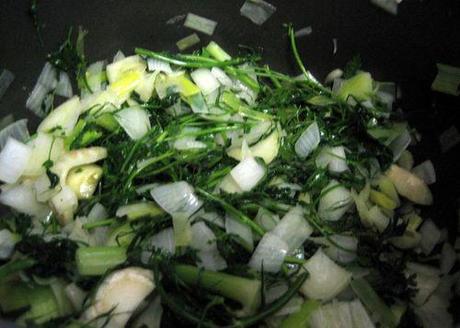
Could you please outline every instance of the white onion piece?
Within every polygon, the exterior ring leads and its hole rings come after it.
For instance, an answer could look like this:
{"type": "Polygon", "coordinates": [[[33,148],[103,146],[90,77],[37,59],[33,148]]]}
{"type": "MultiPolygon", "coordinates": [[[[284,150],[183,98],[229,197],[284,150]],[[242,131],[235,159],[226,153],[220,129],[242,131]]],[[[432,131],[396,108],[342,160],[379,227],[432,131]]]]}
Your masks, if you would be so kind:
{"type": "Polygon", "coordinates": [[[450,304],[450,302],[444,298],[437,295],[432,295],[422,306],[418,307],[414,307],[414,312],[422,322],[424,328],[439,327],[453,327],[454,321],[451,313],[448,309],[450,304]]]}
{"type": "Polygon", "coordinates": [[[299,138],[295,144],[295,150],[297,155],[302,158],[306,158],[312,151],[316,149],[320,142],[320,133],[318,125],[316,122],[311,123],[299,138]]]}
{"type": "Polygon", "coordinates": [[[97,327],[104,326],[115,328],[120,328],[124,327],[135,310],[141,303],[153,290],[155,286],[152,271],[135,267],[130,267],[113,272],[104,279],[98,288],[91,306],[86,309],[82,316],[83,320],[97,327]],[[109,319],[103,314],[111,313],[109,319]]]}
{"type": "Polygon", "coordinates": [[[415,279],[417,291],[415,295],[412,300],[416,305],[420,306],[424,304],[431,295],[436,289],[440,282],[439,274],[439,270],[433,267],[416,263],[408,262],[407,265],[407,274],[416,274],[415,279]]]}
{"type": "Polygon", "coordinates": [[[62,138],[53,137],[46,133],[38,132],[35,137],[30,141],[28,145],[31,149],[31,155],[23,174],[26,176],[38,176],[45,173],[45,169],[42,164],[49,159],[54,162],[57,161],[64,151],[64,142],[62,138]]]}
{"type": "Polygon", "coordinates": [[[425,205],[431,205],[433,201],[433,197],[431,192],[426,183],[415,175],[408,171],[398,166],[393,164],[390,168],[386,173],[387,177],[391,180],[399,194],[407,198],[413,202],[418,204],[425,205]]]}
{"type": "Polygon", "coordinates": [[[46,205],[41,204],[37,202],[34,191],[31,185],[23,183],[19,185],[3,186],[0,195],[0,203],[1,203],[14,209],[19,212],[32,216],[41,218],[45,217],[49,214],[50,210],[46,205]]]}
{"type": "Polygon", "coordinates": [[[53,65],[48,62],[46,62],[38,78],[37,83],[42,85],[46,87],[49,91],[55,88],[57,83],[57,72],[53,65]]]}
{"type": "Polygon", "coordinates": [[[105,219],[109,217],[107,210],[102,204],[98,203],[96,203],[91,209],[87,216],[88,220],[93,221],[95,221],[105,219]]]}
{"type": "Polygon", "coordinates": [[[311,328],[321,328],[325,327],[344,328],[354,328],[352,316],[349,306],[347,302],[332,302],[322,306],[313,312],[309,321],[311,328]]]}
{"type": "MultiPolygon", "coordinates": [[[[57,83],[57,73],[55,69],[51,64],[47,62],[44,66],[34,87],[29,97],[26,102],[26,107],[32,111],[39,116],[42,117],[45,115],[44,109],[42,107],[42,103],[44,102],[45,98],[49,92],[55,88],[57,83]]],[[[46,106],[45,111],[50,107],[46,106]]]]}
{"type": "Polygon", "coordinates": [[[98,92],[102,90],[103,90],[103,83],[102,76],[104,76],[103,70],[106,65],[106,61],[97,61],[89,66],[86,71],[86,79],[89,87],[92,93],[98,92]]]}
{"type": "Polygon", "coordinates": [[[331,259],[340,263],[349,263],[353,261],[357,258],[356,252],[357,250],[358,242],[357,238],[351,236],[339,235],[334,235],[330,237],[335,244],[332,243],[326,239],[325,244],[329,246],[324,251],[331,259]],[[334,245],[336,244],[342,247],[342,249],[334,245]],[[345,249],[350,250],[350,251],[343,250],[345,249]]]}
{"type": "Polygon", "coordinates": [[[240,14],[245,17],[251,20],[255,25],[261,25],[273,15],[276,11],[276,7],[269,3],[262,0],[254,1],[246,0],[243,5],[240,9],[240,14]]]}
{"type": "Polygon", "coordinates": [[[279,216],[267,210],[262,207],[260,207],[254,221],[260,225],[265,231],[269,231],[273,230],[280,220],[279,216]]]}
{"type": "Polygon", "coordinates": [[[50,203],[59,221],[63,225],[69,224],[73,218],[75,212],[78,206],[78,200],[76,195],[68,186],[63,186],[60,192],[51,198],[50,203]]]}
{"type": "Polygon", "coordinates": [[[440,263],[440,269],[442,274],[448,274],[451,270],[455,264],[456,260],[456,253],[452,245],[447,242],[442,247],[440,263]]]}
{"type": "Polygon", "coordinates": [[[65,294],[75,310],[79,310],[82,309],[87,293],[84,291],[74,283],[71,283],[66,286],[64,290],[65,294]]]}
{"type": "Polygon", "coordinates": [[[160,296],[156,296],[154,299],[140,315],[136,319],[133,323],[132,328],[161,328],[161,320],[163,312],[163,309],[161,304],[161,300],[160,296]]]}
{"type": "Polygon", "coordinates": [[[282,239],[276,235],[270,233],[266,233],[260,241],[257,246],[253,254],[248,265],[252,268],[258,271],[262,271],[275,273],[279,271],[284,261],[285,256],[288,254],[289,248],[288,244],[282,239]]]}
{"type": "Polygon", "coordinates": [[[66,136],[73,130],[81,112],[81,105],[79,97],[75,96],[62,104],[53,110],[40,124],[37,129],[37,131],[42,132],[49,132],[57,130],[58,134],[62,134],[62,131],[66,136]]]}
{"type": "Polygon", "coordinates": [[[252,231],[250,227],[242,223],[227,213],[225,220],[225,225],[226,233],[235,235],[240,238],[245,247],[252,250],[254,246],[254,243],[252,231]]]}
{"type": "Polygon", "coordinates": [[[257,162],[253,157],[246,157],[237,165],[231,170],[230,174],[234,180],[243,191],[249,191],[253,188],[262,180],[265,175],[266,171],[265,167],[257,162]]]}
{"type": "Polygon", "coordinates": [[[51,189],[51,183],[47,175],[46,174],[42,174],[34,181],[33,186],[37,201],[42,202],[46,202],[59,192],[59,190],[55,189],[51,189]]]}
{"type": "Polygon", "coordinates": [[[175,244],[174,233],[173,228],[167,228],[152,236],[151,241],[151,246],[152,246],[165,252],[169,254],[175,254],[175,249],[176,245],[175,244]]]}
{"type": "Polygon", "coordinates": [[[237,193],[242,193],[243,191],[240,187],[235,181],[233,177],[229,174],[222,179],[217,187],[217,191],[223,191],[230,194],[237,193]]]}
{"type": "Polygon", "coordinates": [[[332,221],[337,221],[345,214],[352,204],[352,199],[350,191],[344,187],[339,184],[336,180],[332,180],[321,192],[322,196],[319,201],[318,212],[319,217],[325,220],[332,221]]]}
{"type": "Polygon", "coordinates": [[[359,299],[355,299],[355,300],[349,303],[349,306],[351,311],[354,328],[371,328],[375,327],[375,326],[366,310],[363,305],[359,299]]]}
{"type": "Polygon", "coordinates": [[[377,231],[382,232],[386,229],[390,222],[390,218],[385,215],[377,205],[375,205],[370,208],[367,214],[367,218],[370,224],[375,227],[377,231]]]}
{"type": "Polygon", "coordinates": [[[200,89],[203,94],[204,95],[208,95],[210,94],[219,88],[220,84],[216,78],[214,76],[209,69],[203,68],[202,68],[194,70],[190,75],[195,83],[200,89]]]}
{"type": "Polygon", "coordinates": [[[21,142],[25,142],[29,137],[29,133],[27,128],[27,124],[28,120],[26,119],[22,119],[9,124],[0,131],[0,150],[3,149],[3,148],[7,141],[9,137],[13,138],[21,142]]]}
{"type": "Polygon", "coordinates": [[[306,239],[310,236],[313,230],[305,218],[302,207],[298,206],[291,209],[280,221],[271,232],[273,235],[277,236],[281,239],[287,243],[289,252],[293,251],[302,245],[306,239]]]}
{"type": "Polygon", "coordinates": [[[221,68],[217,67],[213,67],[211,70],[211,74],[217,79],[219,83],[228,88],[230,88],[233,86],[233,82],[232,80],[221,68]]]}
{"type": "Polygon", "coordinates": [[[183,150],[200,149],[205,148],[208,146],[206,144],[200,141],[196,141],[194,137],[184,137],[178,139],[174,141],[173,147],[178,150],[183,150]]]}
{"type": "Polygon", "coordinates": [[[173,73],[171,67],[169,63],[161,60],[152,58],[148,58],[147,60],[148,70],[150,71],[154,71],[163,72],[167,74],[173,73]]]}
{"type": "Polygon", "coordinates": [[[303,266],[309,273],[309,276],[300,289],[300,292],[309,298],[325,301],[332,299],[347,287],[351,278],[351,274],[331,260],[320,248],[303,266]]]}
{"type": "Polygon", "coordinates": [[[114,117],[120,125],[125,131],[132,140],[138,140],[142,138],[151,128],[149,117],[146,111],[140,108],[136,107],[130,107],[122,110],[116,113],[114,117]]]}
{"type": "Polygon", "coordinates": [[[196,30],[203,33],[208,35],[212,35],[218,23],[214,21],[194,14],[192,13],[188,13],[185,20],[184,25],[185,27],[196,30]]]}
{"type": "Polygon", "coordinates": [[[324,147],[318,155],[315,161],[316,165],[322,168],[328,168],[329,172],[334,173],[341,173],[349,169],[346,163],[346,156],[345,151],[343,146],[339,146],[337,147],[324,147]]]}
{"type": "Polygon", "coordinates": [[[10,231],[6,229],[2,229],[1,231],[0,229],[0,260],[3,260],[9,258],[13,251],[16,243],[15,239],[13,235],[10,231]]]}
{"type": "Polygon", "coordinates": [[[116,54],[114,56],[112,62],[114,63],[120,61],[125,58],[125,57],[124,53],[120,50],[118,50],[116,54]]]}
{"type": "Polygon", "coordinates": [[[4,69],[1,71],[0,78],[0,100],[6,92],[9,87],[13,81],[14,81],[15,77],[13,73],[6,69],[4,69]]]}
{"type": "Polygon", "coordinates": [[[433,164],[431,160],[426,160],[412,169],[412,173],[419,177],[421,179],[428,185],[432,184],[436,182],[436,173],[433,164]]]}
{"type": "Polygon", "coordinates": [[[206,221],[214,224],[218,226],[219,227],[224,228],[225,226],[224,220],[218,213],[214,212],[204,212],[200,214],[199,217],[206,221]]]}
{"type": "Polygon", "coordinates": [[[32,151],[30,147],[12,138],[8,138],[8,139],[4,147],[0,153],[0,180],[7,183],[15,183],[21,176],[26,168],[31,155],[32,151]]]}
{"type": "Polygon", "coordinates": [[[106,72],[108,80],[111,84],[122,78],[125,73],[129,71],[136,71],[143,72],[146,68],[146,63],[140,56],[134,55],[122,59],[116,62],[109,64],[106,68],[106,72]]]}
{"type": "Polygon", "coordinates": [[[397,15],[398,11],[398,5],[400,1],[396,0],[371,0],[371,4],[372,3],[378,7],[393,15],[397,15]]]}
{"type": "Polygon", "coordinates": [[[426,219],[419,231],[421,235],[420,247],[425,255],[427,255],[431,253],[436,245],[440,240],[441,232],[431,219],[426,219]]]}
{"type": "Polygon", "coordinates": [[[329,73],[328,74],[325,79],[325,83],[328,84],[333,82],[334,80],[339,79],[342,77],[344,72],[340,69],[338,68],[333,70],[329,73]]]}
{"type": "Polygon", "coordinates": [[[200,251],[208,251],[213,250],[216,246],[215,235],[209,227],[203,222],[198,222],[192,225],[192,233],[193,237],[190,246],[200,251]]]}
{"type": "Polygon", "coordinates": [[[408,130],[406,128],[400,136],[399,136],[394,140],[393,140],[389,146],[393,153],[393,157],[394,161],[396,161],[400,158],[401,154],[405,151],[410,144],[412,139],[410,134],[408,130]]]}
{"type": "Polygon", "coordinates": [[[310,35],[313,31],[313,30],[311,26],[307,26],[307,27],[302,28],[296,31],[294,35],[297,38],[299,38],[310,35]]]}
{"type": "Polygon", "coordinates": [[[199,210],[203,203],[195,194],[192,186],[190,186],[186,181],[178,181],[180,182],[169,183],[152,188],[150,192],[153,198],[158,205],[171,215],[178,213],[184,213],[190,216],[194,213],[199,210]]]}
{"type": "Polygon", "coordinates": [[[59,80],[56,86],[55,93],[60,96],[68,98],[72,97],[73,95],[72,87],[70,79],[67,73],[65,72],[60,72],[59,76],[59,80]]]}

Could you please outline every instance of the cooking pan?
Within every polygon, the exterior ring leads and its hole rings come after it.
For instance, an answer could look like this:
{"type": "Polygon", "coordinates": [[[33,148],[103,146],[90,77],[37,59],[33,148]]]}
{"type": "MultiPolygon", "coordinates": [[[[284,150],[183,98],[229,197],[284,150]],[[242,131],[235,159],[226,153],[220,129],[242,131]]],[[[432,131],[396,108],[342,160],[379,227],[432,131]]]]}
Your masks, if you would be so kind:
{"type": "Polygon", "coordinates": [[[89,31],[85,49],[89,62],[110,58],[119,49],[130,54],[136,46],[159,50],[177,51],[175,42],[191,33],[180,22],[165,24],[170,18],[191,12],[219,22],[213,36],[200,35],[202,46],[213,39],[235,54],[241,44],[263,50],[264,61],[275,69],[291,74],[299,74],[291,56],[283,24],[291,22],[297,28],[312,26],[312,33],[298,40],[301,55],[307,66],[318,79],[323,80],[327,73],[337,67],[343,67],[354,55],[360,55],[363,69],[371,72],[376,80],[397,82],[403,96],[397,103],[409,121],[424,137],[414,149],[416,163],[431,158],[436,169],[437,181],[432,187],[435,197],[434,207],[426,210],[428,215],[455,234],[460,193],[458,155],[460,145],[443,152],[439,140],[440,135],[447,129],[453,126],[460,130],[460,98],[430,91],[430,86],[435,76],[437,62],[460,66],[460,0],[405,0],[400,4],[398,16],[391,15],[364,0],[269,0],[278,10],[262,27],[239,15],[239,9],[244,1],[190,0],[78,0],[58,0],[38,1],[37,19],[41,27],[42,44],[40,43],[29,11],[31,3],[25,0],[0,0],[0,67],[11,70],[17,78],[0,101],[0,118],[11,113],[17,118],[29,118],[29,129],[34,129],[38,121],[25,107],[25,102],[49,52],[56,49],[65,36],[68,26],[80,26],[89,31]]]}

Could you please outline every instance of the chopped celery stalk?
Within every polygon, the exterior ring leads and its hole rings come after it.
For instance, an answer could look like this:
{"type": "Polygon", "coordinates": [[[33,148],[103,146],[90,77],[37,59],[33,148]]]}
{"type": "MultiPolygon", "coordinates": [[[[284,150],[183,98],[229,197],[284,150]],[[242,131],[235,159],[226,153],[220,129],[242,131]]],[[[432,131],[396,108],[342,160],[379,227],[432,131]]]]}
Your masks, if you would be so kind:
{"type": "Polygon", "coordinates": [[[111,113],[105,113],[95,118],[95,123],[105,129],[111,132],[115,131],[118,127],[119,125],[118,123],[111,113]]]}
{"type": "Polygon", "coordinates": [[[315,300],[306,300],[301,306],[299,310],[291,314],[285,319],[283,321],[280,328],[309,328],[309,322],[311,315],[316,309],[320,307],[321,303],[315,300]]]}
{"type": "Polygon", "coordinates": [[[94,276],[103,275],[108,270],[126,261],[127,257],[125,248],[114,246],[102,246],[98,247],[82,247],[77,250],[76,255],[76,261],[78,270],[81,275],[94,276]]]}
{"type": "Polygon", "coordinates": [[[207,18],[196,15],[192,13],[188,13],[185,21],[184,24],[185,27],[196,30],[205,34],[212,35],[218,23],[214,21],[207,18]]]}
{"type": "Polygon", "coordinates": [[[347,100],[350,95],[360,101],[365,100],[369,98],[373,90],[372,85],[373,80],[370,74],[366,72],[360,72],[351,78],[344,81],[341,87],[338,92],[337,96],[343,100],[347,100]]]}
{"type": "Polygon", "coordinates": [[[443,64],[438,63],[437,65],[438,73],[435,79],[432,84],[431,88],[432,90],[456,96],[460,96],[460,68],[443,64]]]}
{"type": "Polygon", "coordinates": [[[164,211],[152,202],[146,201],[144,202],[140,202],[126,205],[118,208],[116,214],[117,217],[121,217],[126,216],[130,222],[132,221],[147,217],[154,218],[163,215],[164,211]]]}
{"type": "Polygon", "coordinates": [[[129,222],[114,229],[111,233],[106,243],[107,246],[113,246],[128,247],[134,238],[135,234],[134,230],[129,222]]]}
{"type": "Polygon", "coordinates": [[[371,190],[370,193],[369,197],[371,201],[377,205],[381,206],[382,208],[387,209],[393,210],[397,207],[397,203],[392,199],[382,192],[377,191],[375,190],[371,190]]]}
{"type": "Polygon", "coordinates": [[[18,318],[18,323],[22,324],[27,321],[31,321],[36,324],[41,324],[49,320],[60,316],[59,307],[54,294],[51,288],[47,286],[42,286],[38,285],[32,286],[21,283],[10,283],[10,284],[0,286],[0,306],[3,312],[7,313],[24,309],[28,310],[18,318]]]}
{"type": "Polygon", "coordinates": [[[188,246],[192,239],[191,221],[188,215],[184,213],[178,213],[174,215],[172,219],[173,223],[175,243],[176,247],[184,246],[188,246]]]}
{"type": "Polygon", "coordinates": [[[182,281],[187,284],[196,285],[238,302],[242,305],[241,315],[247,315],[255,312],[260,305],[261,301],[261,292],[262,284],[260,280],[245,278],[224,273],[202,270],[197,267],[186,265],[175,265],[175,272],[182,281]]]}
{"type": "Polygon", "coordinates": [[[358,297],[370,312],[374,314],[379,322],[383,324],[384,326],[389,328],[397,326],[397,322],[395,316],[391,310],[375,292],[367,281],[362,278],[356,278],[351,281],[351,286],[353,290],[358,297]]]}
{"type": "Polygon", "coordinates": [[[182,51],[195,45],[199,43],[201,41],[200,40],[199,36],[195,33],[194,33],[190,35],[177,41],[176,44],[179,50],[182,51]]]}
{"type": "Polygon", "coordinates": [[[206,48],[206,49],[212,57],[219,61],[223,61],[230,60],[231,58],[231,56],[216,43],[217,42],[211,41],[206,48]]]}
{"type": "Polygon", "coordinates": [[[400,206],[400,200],[398,194],[394,185],[389,178],[383,175],[379,178],[378,182],[378,186],[381,192],[392,199],[396,204],[396,206],[400,206]]]}

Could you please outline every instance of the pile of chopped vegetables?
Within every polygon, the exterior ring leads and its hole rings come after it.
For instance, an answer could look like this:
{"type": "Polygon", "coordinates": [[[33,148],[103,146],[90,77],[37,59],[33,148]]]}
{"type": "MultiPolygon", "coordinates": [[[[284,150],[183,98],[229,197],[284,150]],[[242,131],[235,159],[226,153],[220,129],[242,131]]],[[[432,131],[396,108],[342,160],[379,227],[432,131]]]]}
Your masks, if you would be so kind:
{"type": "Polygon", "coordinates": [[[194,54],[167,54],[139,48],[129,57],[118,51],[112,62],[99,61],[89,65],[83,51],[84,31],[80,31],[74,43],[72,32],[61,48],[50,56],[27,102],[27,107],[43,118],[35,133],[29,134],[26,120],[3,119],[0,135],[0,202],[13,210],[0,220],[0,307],[3,317],[11,318],[21,325],[29,324],[52,327],[217,327],[394,327],[401,326],[446,327],[453,324],[448,305],[460,273],[454,273],[457,254],[445,234],[432,220],[422,218],[420,208],[434,202],[428,185],[437,181],[433,165],[429,160],[416,166],[408,147],[417,141],[416,135],[393,105],[395,98],[395,84],[376,81],[354,61],[343,70],[333,70],[324,85],[316,80],[303,65],[296,47],[294,29],[288,28],[293,57],[303,74],[295,78],[268,68],[254,52],[233,57],[214,42],[194,54]]]}

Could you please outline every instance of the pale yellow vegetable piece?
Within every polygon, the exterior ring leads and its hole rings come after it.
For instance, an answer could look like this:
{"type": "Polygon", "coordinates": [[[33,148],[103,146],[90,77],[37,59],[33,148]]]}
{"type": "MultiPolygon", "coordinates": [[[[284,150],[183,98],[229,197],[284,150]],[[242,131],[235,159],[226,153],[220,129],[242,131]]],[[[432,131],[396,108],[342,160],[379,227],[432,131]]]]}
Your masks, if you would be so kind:
{"type": "Polygon", "coordinates": [[[386,174],[395,186],[396,189],[401,196],[405,197],[415,203],[422,205],[431,205],[433,202],[433,197],[431,192],[425,182],[410,172],[396,165],[392,165],[386,174]]]}
{"type": "Polygon", "coordinates": [[[68,174],[66,184],[73,190],[76,195],[78,199],[86,199],[90,198],[93,194],[102,176],[103,171],[101,167],[97,165],[93,164],[88,164],[71,169],[68,174]]]}

